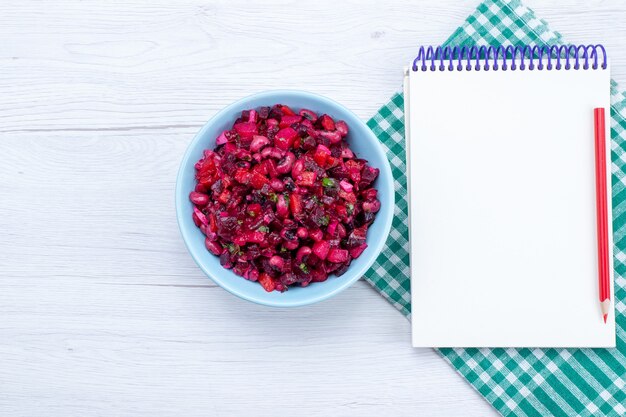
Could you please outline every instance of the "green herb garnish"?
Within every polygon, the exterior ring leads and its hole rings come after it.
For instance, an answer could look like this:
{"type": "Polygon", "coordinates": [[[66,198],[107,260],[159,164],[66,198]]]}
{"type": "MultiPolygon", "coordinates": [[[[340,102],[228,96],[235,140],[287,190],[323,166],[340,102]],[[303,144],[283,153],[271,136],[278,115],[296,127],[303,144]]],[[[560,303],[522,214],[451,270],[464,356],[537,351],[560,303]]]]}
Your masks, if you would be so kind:
{"type": "Polygon", "coordinates": [[[326,177],[322,179],[322,185],[327,188],[329,187],[333,187],[335,186],[335,182],[333,179],[326,177]]]}
{"type": "Polygon", "coordinates": [[[273,193],[270,193],[268,197],[270,201],[274,202],[275,203],[277,202],[278,198],[277,194],[273,193]]]}
{"type": "Polygon", "coordinates": [[[241,252],[239,246],[231,243],[226,243],[222,246],[226,249],[232,254],[239,254],[240,256],[241,252]]]}
{"type": "Polygon", "coordinates": [[[354,210],[354,205],[350,203],[347,203],[346,205],[347,213],[349,216],[353,214],[354,210]]]}
{"type": "Polygon", "coordinates": [[[264,233],[268,233],[270,229],[269,228],[269,227],[263,225],[261,226],[257,229],[257,230],[264,233]]]}
{"type": "Polygon", "coordinates": [[[302,272],[307,273],[309,272],[307,265],[304,263],[302,263],[298,266],[299,268],[302,272]]]}
{"type": "Polygon", "coordinates": [[[319,224],[323,226],[327,226],[329,224],[329,220],[330,220],[328,215],[326,215],[321,218],[319,224]]]}

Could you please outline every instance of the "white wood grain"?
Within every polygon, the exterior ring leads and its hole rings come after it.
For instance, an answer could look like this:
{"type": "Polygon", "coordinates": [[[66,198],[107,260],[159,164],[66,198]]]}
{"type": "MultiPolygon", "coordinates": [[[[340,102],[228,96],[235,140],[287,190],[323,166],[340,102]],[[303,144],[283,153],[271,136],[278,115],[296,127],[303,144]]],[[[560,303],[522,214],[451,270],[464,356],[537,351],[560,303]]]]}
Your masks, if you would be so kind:
{"type": "MultiPolygon", "coordinates": [[[[0,4],[0,287],[0,416],[162,415],[360,416],[388,414],[399,416],[483,416],[497,413],[434,352],[410,348],[409,323],[364,282],[319,305],[293,310],[276,310],[249,304],[226,293],[201,274],[185,250],[174,219],[173,188],[177,166],[184,149],[202,123],[228,102],[253,92],[273,88],[303,88],[335,98],[366,119],[401,85],[401,68],[413,55],[417,44],[443,42],[478,3],[453,1],[303,2],[274,0],[257,4],[242,1],[85,1],[5,1],[0,4]]],[[[610,50],[615,80],[626,81],[626,4],[622,1],[530,1],[526,2],[572,42],[604,42],[610,50]]]]}

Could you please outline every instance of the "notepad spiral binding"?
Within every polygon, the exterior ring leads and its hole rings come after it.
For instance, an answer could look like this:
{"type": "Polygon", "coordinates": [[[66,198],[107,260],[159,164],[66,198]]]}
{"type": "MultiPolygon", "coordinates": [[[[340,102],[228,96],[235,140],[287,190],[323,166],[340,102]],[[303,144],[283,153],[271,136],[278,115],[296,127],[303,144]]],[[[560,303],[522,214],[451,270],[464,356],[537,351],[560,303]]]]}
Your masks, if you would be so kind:
{"type": "Polygon", "coordinates": [[[412,65],[413,71],[455,71],[504,70],[544,70],[561,69],[588,70],[592,61],[591,69],[599,69],[598,55],[600,50],[602,57],[600,68],[607,69],[607,54],[605,49],[601,44],[596,45],[564,45],[542,46],[536,45],[510,46],[423,46],[419,48],[419,52],[412,65]],[[547,65],[543,63],[543,57],[547,58],[547,65]],[[519,57],[519,65],[516,64],[519,57]]]}

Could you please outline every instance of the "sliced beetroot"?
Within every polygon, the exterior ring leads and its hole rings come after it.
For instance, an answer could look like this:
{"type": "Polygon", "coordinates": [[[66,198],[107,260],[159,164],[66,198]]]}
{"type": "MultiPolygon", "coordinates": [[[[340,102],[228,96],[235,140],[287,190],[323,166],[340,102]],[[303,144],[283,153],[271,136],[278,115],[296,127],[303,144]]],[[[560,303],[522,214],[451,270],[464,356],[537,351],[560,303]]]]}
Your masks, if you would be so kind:
{"type": "Polygon", "coordinates": [[[257,127],[255,122],[241,122],[243,123],[238,123],[233,126],[238,135],[242,138],[247,138],[245,139],[252,138],[258,132],[257,127]]]}
{"type": "MultiPolygon", "coordinates": [[[[346,244],[346,247],[350,248],[354,248],[364,244],[366,240],[367,226],[355,227],[349,234],[346,244]]],[[[356,258],[358,256],[352,256],[356,258]]]]}
{"type": "Polygon", "coordinates": [[[228,142],[227,138],[226,137],[224,132],[222,132],[216,139],[216,145],[222,145],[228,142]]]}
{"type": "Polygon", "coordinates": [[[303,171],[298,177],[296,180],[296,184],[300,186],[312,187],[315,183],[317,177],[317,173],[312,171],[303,171]]]}
{"type": "Polygon", "coordinates": [[[195,165],[197,183],[189,197],[193,207],[192,219],[204,234],[206,250],[219,257],[221,265],[247,280],[259,282],[266,291],[284,291],[293,285],[305,286],[328,279],[329,274],[340,276],[348,270],[352,260],[358,258],[367,247],[366,240],[367,230],[380,208],[376,190],[372,186],[380,171],[368,165],[367,161],[356,158],[344,139],[349,133],[348,125],[325,114],[320,115],[309,109],[295,110],[287,106],[278,104],[243,111],[232,127],[218,134],[215,149],[204,151],[203,156],[195,165]]]}
{"type": "Polygon", "coordinates": [[[314,161],[315,161],[318,166],[324,168],[326,165],[327,158],[331,156],[331,152],[329,148],[321,144],[320,143],[317,147],[313,156],[314,161]]]}
{"type": "Polygon", "coordinates": [[[350,256],[354,259],[359,257],[367,247],[367,245],[368,244],[364,243],[351,249],[349,251],[350,256]]]}
{"type": "Polygon", "coordinates": [[[319,125],[324,129],[327,131],[334,131],[335,129],[335,123],[332,118],[328,115],[327,114],[323,114],[318,120],[319,125]]]}
{"type": "Polygon", "coordinates": [[[302,116],[294,115],[286,115],[281,118],[281,119],[279,123],[279,127],[282,128],[291,127],[294,123],[298,123],[302,120],[302,116]]]}
{"type": "Polygon", "coordinates": [[[325,241],[321,240],[321,241],[316,242],[313,244],[312,251],[319,259],[324,260],[327,258],[329,250],[330,250],[330,245],[325,241]]]}
{"type": "Polygon", "coordinates": [[[298,135],[294,129],[290,127],[286,127],[279,130],[276,134],[274,140],[274,146],[279,149],[286,151],[292,147],[294,141],[298,135]]]}
{"type": "Polygon", "coordinates": [[[264,185],[269,184],[269,180],[263,173],[259,172],[255,172],[251,174],[250,185],[255,189],[261,189],[264,185]]]}
{"type": "Polygon", "coordinates": [[[339,121],[335,123],[335,127],[336,129],[340,134],[343,137],[347,136],[348,132],[348,127],[345,121],[339,121]]]}
{"type": "Polygon", "coordinates": [[[258,279],[258,281],[268,293],[274,290],[276,285],[275,286],[275,281],[266,273],[260,273],[258,279]]]}
{"type": "Polygon", "coordinates": [[[310,230],[309,231],[309,236],[313,241],[317,242],[322,240],[323,238],[323,231],[319,228],[314,228],[310,230]]]}
{"type": "Polygon", "coordinates": [[[300,213],[302,210],[302,197],[300,194],[292,193],[289,198],[289,206],[292,214],[296,215],[300,213]]]}
{"type": "Polygon", "coordinates": [[[349,254],[347,250],[343,249],[338,249],[334,248],[329,250],[328,256],[327,258],[329,262],[336,263],[346,262],[348,259],[349,254]]]}
{"type": "Polygon", "coordinates": [[[282,111],[283,115],[288,116],[293,116],[297,114],[289,107],[285,105],[279,105],[282,111]]]}
{"type": "Polygon", "coordinates": [[[371,201],[364,201],[362,205],[362,208],[364,212],[368,212],[375,213],[379,211],[380,207],[380,202],[377,200],[373,200],[371,201]]]}
{"type": "Polygon", "coordinates": [[[258,111],[258,117],[261,119],[267,119],[269,115],[270,109],[270,107],[260,107],[258,111]]]}

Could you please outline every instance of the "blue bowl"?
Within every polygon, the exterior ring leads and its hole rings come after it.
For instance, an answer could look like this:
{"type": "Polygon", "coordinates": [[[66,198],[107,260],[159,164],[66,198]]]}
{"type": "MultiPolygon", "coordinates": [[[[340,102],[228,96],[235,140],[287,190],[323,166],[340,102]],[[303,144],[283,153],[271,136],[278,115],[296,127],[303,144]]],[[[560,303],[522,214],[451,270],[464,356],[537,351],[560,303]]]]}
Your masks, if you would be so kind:
{"type": "Polygon", "coordinates": [[[269,306],[282,307],[295,307],[319,302],[337,294],[352,285],[369,269],[381,251],[389,233],[394,211],[394,184],[390,167],[384,150],[376,137],[363,121],[343,106],[327,98],[307,92],[290,90],[277,90],[260,93],[241,99],[222,110],[207,122],[191,142],[182,160],[177,179],[175,202],[179,227],[186,246],[196,263],[210,278],[227,291],[246,300],[269,306]],[[207,251],[204,244],[204,235],[195,225],[192,219],[192,205],[187,195],[196,187],[194,164],[202,157],[203,149],[214,149],[216,137],[224,130],[230,128],[242,110],[277,104],[285,104],[295,109],[306,108],[311,109],[319,114],[326,113],[337,120],[345,120],[349,127],[348,143],[357,156],[368,160],[370,165],[380,169],[380,174],[373,186],[377,187],[381,208],[367,234],[367,242],[368,246],[361,256],[352,262],[346,273],[339,277],[332,275],[325,282],[313,283],[306,287],[291,287],[285,292],[266,292],[259,283],[246,280],[221,266],[218,258],[207,251]]]}

